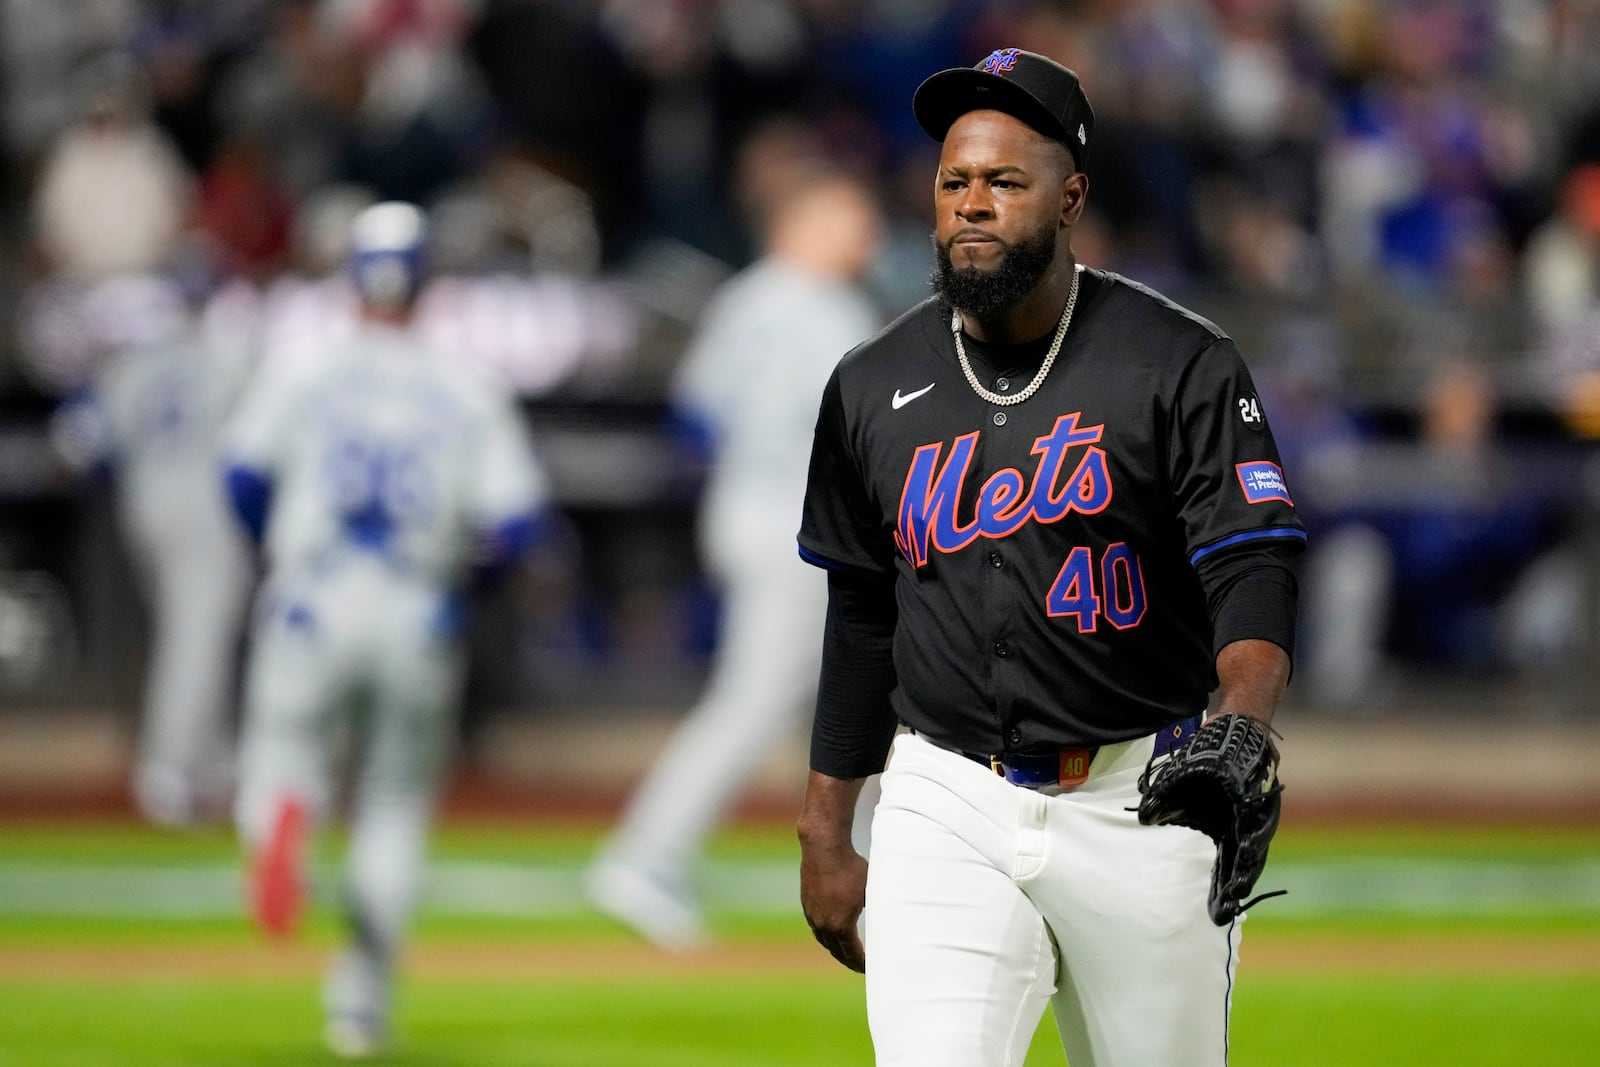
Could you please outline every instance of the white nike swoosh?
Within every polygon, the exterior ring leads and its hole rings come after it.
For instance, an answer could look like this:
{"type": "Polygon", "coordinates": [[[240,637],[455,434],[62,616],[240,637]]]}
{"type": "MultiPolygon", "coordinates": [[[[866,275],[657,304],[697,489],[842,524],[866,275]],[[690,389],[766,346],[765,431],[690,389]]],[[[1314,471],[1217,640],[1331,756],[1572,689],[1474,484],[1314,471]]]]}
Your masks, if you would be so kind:
{"type": "Polygon", "coordinates": [[[892,408],[897,410],[931,390],[936,383],[931,383],[924,387],[903,396],[897,388],[892,399],[892,408]]]}

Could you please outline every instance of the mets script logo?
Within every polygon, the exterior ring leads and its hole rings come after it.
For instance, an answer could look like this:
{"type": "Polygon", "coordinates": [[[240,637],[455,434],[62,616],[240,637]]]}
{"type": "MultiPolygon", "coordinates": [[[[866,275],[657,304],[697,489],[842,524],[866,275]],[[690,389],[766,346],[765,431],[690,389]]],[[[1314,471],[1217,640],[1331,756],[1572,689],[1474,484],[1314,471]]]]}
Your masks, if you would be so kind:
{"type": "Polygon", "coordinates": [[[1000,74],[1014,69],[1020,49],[1016,48],[1008,48],[994,51],[985,61],[981,69],[984,73],[1000,74]]]}
{"type": "Polygon", "coordinates": [[[1104,426],[1078,428],[1079,412],[1059,416],[1051,432],[1035,440],[1031,452],[1039,458],[1031,481],[1015,468],[1004,468],[989,476],[978,490],[974,513],[964,521],[957,513],[964,485],[980,433],[976,431],[957,438],[941,464],[942,442],[917,447],[910,464],[899,505],[895,541],[901,553],[917,568],[926,563],[931,549],[948,554],[964,548],[980,536],[997,539],[1009,536],[1031,520],[1044,524],[1056,522],[1070,513],[1096,514],[1111,502],[1113,491],[1103,449],[1089,447],[1066,478],[1061,478],[1069,450],[1078,445],[1094,445],[1101,439],[1104,426]]]}
{"type": "Polygon", "coordinates": [[[1276,464],[1266,460],[1236,464],[1236,472],[1247,501],[1252,504],[1258,504],[1273,500],[1277,500],[1292,504],[1282,469],[1276,464]]]}

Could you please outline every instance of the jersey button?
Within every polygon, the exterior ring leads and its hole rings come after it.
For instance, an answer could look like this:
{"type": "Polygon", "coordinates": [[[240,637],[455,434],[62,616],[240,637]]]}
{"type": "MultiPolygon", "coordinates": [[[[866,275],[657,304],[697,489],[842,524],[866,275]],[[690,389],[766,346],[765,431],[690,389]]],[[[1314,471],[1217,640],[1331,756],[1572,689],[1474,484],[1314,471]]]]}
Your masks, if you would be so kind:
{"type": "Polygon", "coordinates": [[[1009,656],[1010,652],[1010,648],[1008,643],[1004,641],[1000,641],[995,644],[994,649],[996,655],[1001,658],[1005,658],[1009,656]]]}
{"type": "Polygon", "coordinates": [[[1014,746],[1020,745],[1023,739],[1020,729],[1012,729],[1008,736],[1009,743],[1014,746]]]}
{"type": "Polygon", "coordinates": [[[1007,421],[1007,414],[1003,411],[996,411],[992,418],[993,424],[998,427],[1003,427],[1007,421]]]}
{"type": "Polygon", "coordinates": [[[997,391],[1004,392],[1008,391],[1010,386],[1009,378],[1001,377],[996,380],[996,387],[997,391]]]}
{"type": "Polygon", "coordinates": [[[999,569],[1004,566],[1004,560],[1000,553],[996,552],[991,552],[988,558],[988,562],[992,568],[999,569]]]}

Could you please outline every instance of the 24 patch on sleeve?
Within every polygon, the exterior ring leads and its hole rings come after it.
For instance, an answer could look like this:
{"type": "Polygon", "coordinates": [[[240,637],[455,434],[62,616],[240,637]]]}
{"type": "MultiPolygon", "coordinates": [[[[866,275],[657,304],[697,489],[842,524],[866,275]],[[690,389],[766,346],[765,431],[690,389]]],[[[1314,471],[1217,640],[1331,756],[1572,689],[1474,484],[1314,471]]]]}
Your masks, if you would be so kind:
{"type": "Polygon", "coordinates": [[[1265,426],[1265,418],[1258,397],[1253,393],[1247,393],[1237,397],[1237,405],[1240,418],[1245,426],[1259,433],[1265,426]]]}
{"type": "Polygon", "coordinates": [[[1247,503],[1259,504],[1275,500],[1293,504],[1281,467],[1271,461],[1255,461],[1236,464],[1236,471],[1247,503]]]}

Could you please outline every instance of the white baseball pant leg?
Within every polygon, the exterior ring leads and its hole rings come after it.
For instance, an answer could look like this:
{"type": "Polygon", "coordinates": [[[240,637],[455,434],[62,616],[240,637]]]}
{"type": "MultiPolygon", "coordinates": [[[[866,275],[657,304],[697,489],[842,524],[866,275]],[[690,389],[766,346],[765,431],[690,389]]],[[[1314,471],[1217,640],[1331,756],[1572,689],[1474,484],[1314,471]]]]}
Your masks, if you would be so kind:
{"type": "Polygon", "coordinates": [[[153,636],[146,679],[134,782],[135,796],[146,815],[156,821],[182,823],[207,814],[210,806],[224,802],[233,784],[232,712],[234,707],[233,679],[250,578],[244,551],[232,531],[196,529],[180,541],[148,545],[141,554],[149,591],[153,636]]]}
{"type": "Polygon", "coordinates": [[[371,679],[372,701],[352,799],[346,878],[351,907],[361,927],[370,926],[384,952],[391,953],[403,937],[421,890],[429,834],[441,785],[452,754],[455,716],[463,678],[463,655],[452,640],[443,640],[430,629],[439,594],[415,589],[396,609],[412,618],[390,618],[396,625],[374,654],[379,666],[371,679]]]}
{"type": "Polygon", "coordinates": [[[726,587],[721,638],[706,691],[675,731],[628,805],[624,818],[605,850],[608,857],[641,869],[672,886],[685,882],[706,836],[779,741],[798,728],[812,710],[820,664],[820,643],[827,602],[826,576],[793,555],[758,571],[740,574],[726,587]]]}
{"type": "Polygon", "coordinates": [[[1064,1049],[1073,1067],[1221,1067],[1226,1063],[1228,1018],[1239,942],[1239,923],[1219,929],[1205,912],[1214,850],[1208,837],[1180,827],[1141,827],[1136,819],[1137,780],[1153,747],[1151,738],[1101,748],[1082,787],[1054,796],[1012,785],[974,761],[909,734],[897,737],[874,820],[865,917],[868,1015],[879,1067],[1013,1067],[1021,1064],[1046,1005],[1053,1005],[1064,1049]]]}
{"type": "Polygon", "coordinates": [[[243,843],[254,853],[267,845],[280,807],[290,801],[300,804],[313,828],[326,817],[331,801],[333,766],[343,739],[347,736],[355,670],[355,642],[321,613],[321,603],[277,580],[263,589],[252,633],[244,696],[245,718],[240,747],[236,820],[243,843]]]}
{"type": "Polygon", "coordinates": [[[334,961],[324,985],[324,1003],[329,1014],[386,1019],[395,964],[423,888],[429,835],[441,785],[453,751],[453,725],[463,679],[463,653],[431,628],[439,601],[438,593],[416,588],[389,606],[392,613],[380,646],[370,650],[377,667],[369,679],[371,699],[352,798],[344,879],[344,904],[353,935],[352,944],[334,961]]]}

